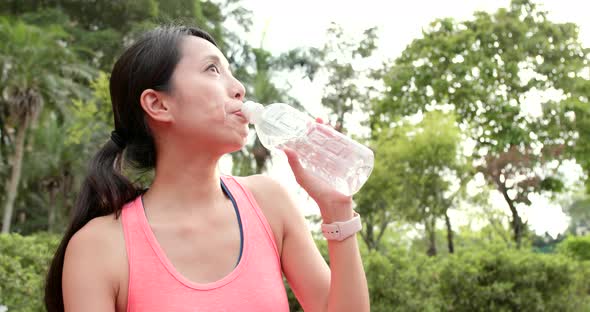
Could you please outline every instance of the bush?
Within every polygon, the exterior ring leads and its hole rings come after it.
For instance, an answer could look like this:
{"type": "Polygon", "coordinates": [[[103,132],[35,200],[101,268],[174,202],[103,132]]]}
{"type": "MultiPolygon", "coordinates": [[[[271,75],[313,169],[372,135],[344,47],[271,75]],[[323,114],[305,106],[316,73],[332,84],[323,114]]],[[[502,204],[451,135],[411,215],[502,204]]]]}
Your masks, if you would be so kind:
{"type": "Polygon", "coordinates": [[[590,235],[585,236],[570,236],[560,243],[557,248],[558,252],[565,254],[577,260],[586,261],[590,261],[590,235]]]}
{"type": "MultiPolygon", "coordinates": [[[[404,248],[391,246],[382,253],[375,251],[369,251],[359,238],[363,261],[368,283],[371,302],[371,311],[375,312],[412,311],[438,311],[437,307],[441,305],[437,288],[437,277],[434,268],[434,260],[421,254],[412,254],[404,248]]],[[[290,311],[297,312],[302,310],[291,290],[287,287],[287,292],[290,304],[290,311]]],[[[322,238],[316,240],[316,244],[324,258],[328,262],[327,242],[322,238]]]]}
{"type": "Polygon", "coordinates": [[[369,287],[371,302],[371,311],[381,312],[406,311],[438,311],[441,303],[438,290],[438,276],[435,265],[435,258],[430,258],[423,254],[412,254],[401,248],[391,248],[382,254],[375,251],[362,255],[369,287]]]}
{"type": "Polygon", "coordinates": [[[40,234],[32,236],[22,236],[18,234],[2,234],[0,237],[0,306],[6,306],[9,311],[44,311],[44,306],[42,301],[45,276],[51,259],[59,241],[57,236],[46,234],[40,234]]]}
{"type": "Polygon", "coordinates": [[[448,257],[441,263],[440,272],[440,287],[441,295],[444,300],[443,310],[450,311],[589,311],[587,304],[588,300],[579,277],[580,268],[578,264],[561,255],[554,255],[538,254],[530,252],[505,249],[465,253],[448,257]]]}
{"type": "MultiPolygon", "coordinates": [[[[590,307],[590,234],[585,236],[570,236],[560,243],[557,247],[557,252],[573,259],[578,263],[579,271],[577,275],[578,281],[581,285],[581,287],[578,292],[579,296],[586,298],[586,306],[590,307]]],[[[590,312],[590,308],[586,309],[590,312]]]]}

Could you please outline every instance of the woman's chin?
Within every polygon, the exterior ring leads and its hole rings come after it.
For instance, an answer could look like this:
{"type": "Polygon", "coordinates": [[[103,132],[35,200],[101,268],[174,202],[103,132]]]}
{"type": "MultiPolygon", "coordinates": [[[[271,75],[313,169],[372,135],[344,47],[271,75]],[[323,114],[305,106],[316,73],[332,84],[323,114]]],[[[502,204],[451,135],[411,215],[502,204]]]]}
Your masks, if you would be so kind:
{"type": "Polygon", "coordinates": [[[230,143],[225,146],[226,153],[233,153],[242,150],[246,145],[246,143],[247,141],[245,137],[243,140],[230,143]]]}

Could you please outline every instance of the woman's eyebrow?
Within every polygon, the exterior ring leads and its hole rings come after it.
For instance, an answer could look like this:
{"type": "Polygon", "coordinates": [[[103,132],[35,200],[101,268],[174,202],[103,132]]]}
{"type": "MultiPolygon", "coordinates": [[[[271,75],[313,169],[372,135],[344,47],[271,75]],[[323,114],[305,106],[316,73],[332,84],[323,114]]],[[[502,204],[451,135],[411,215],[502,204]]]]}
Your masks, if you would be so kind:
{"type": "Polygon", "coordinates": [[[221,65],[229,69],[229,64],[217,56],[218,55],[210,54],[212,55],[207,55],[204,59],[205,62],[210,61],[221,65]]]}

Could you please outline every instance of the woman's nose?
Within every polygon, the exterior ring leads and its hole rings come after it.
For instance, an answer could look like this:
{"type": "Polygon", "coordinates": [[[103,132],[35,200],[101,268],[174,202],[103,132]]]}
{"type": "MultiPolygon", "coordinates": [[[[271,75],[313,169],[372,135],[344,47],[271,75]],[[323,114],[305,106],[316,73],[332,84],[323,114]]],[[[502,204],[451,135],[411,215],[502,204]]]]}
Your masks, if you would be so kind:
{"type": "Polygon", "coordinates": [[[233,94],[232,96],[236,99],[243,100],[245,96],[245,92],[246,92],[244,85],[238,80],[234,78],[233,77],[234,82],[233,80],[232,92],[233,94]]]}

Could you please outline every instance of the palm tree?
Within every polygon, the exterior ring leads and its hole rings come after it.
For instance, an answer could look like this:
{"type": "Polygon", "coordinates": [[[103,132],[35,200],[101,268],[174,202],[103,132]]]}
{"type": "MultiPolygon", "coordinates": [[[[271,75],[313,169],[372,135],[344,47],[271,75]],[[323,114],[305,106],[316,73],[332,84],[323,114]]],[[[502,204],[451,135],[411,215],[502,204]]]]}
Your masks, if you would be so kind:
{"type": "Polygon", "coordinates": [[[84,146],[80,144],[68,144],[68,123],[60,122],[55,111],[45,110],[39,118],[38,127],[29,129],[28,137],[25,148],[28,152],[23,159],[21,182],[19,189],[19,199],[14,208],[17,220],[12,227],[22,233],[31,232],[39,230],[53,232],[60,229],[56,226],[63,224],[63,217],[73,203],[74,196],[75,172],[82,172],[85,157],[82,158],[84,146]]]}
{"type": "Polygon", "coordinates": [[[67,39],[67,33],[58,26],[49,26],[43,29],[4,17],[0,21],[0,76],[0,112],[3,116],[0,131],[3,136],[7,136],[12,144],[12,154],[9,161],[11,168],[7,183],[2,226],[2,233],[9,233],[11,225],[15,201],[17,197],[23,157],[25,153],[25,143],[28,129],[37,122],[38,117],[45,104],[58,111],[62,116],[66,115],[66,105],[70,98],[83,97],[87,92],[82,83],[92,77],[92,70],[88,67],[76,63],[76,55],[68,48],[67,39]]]}

